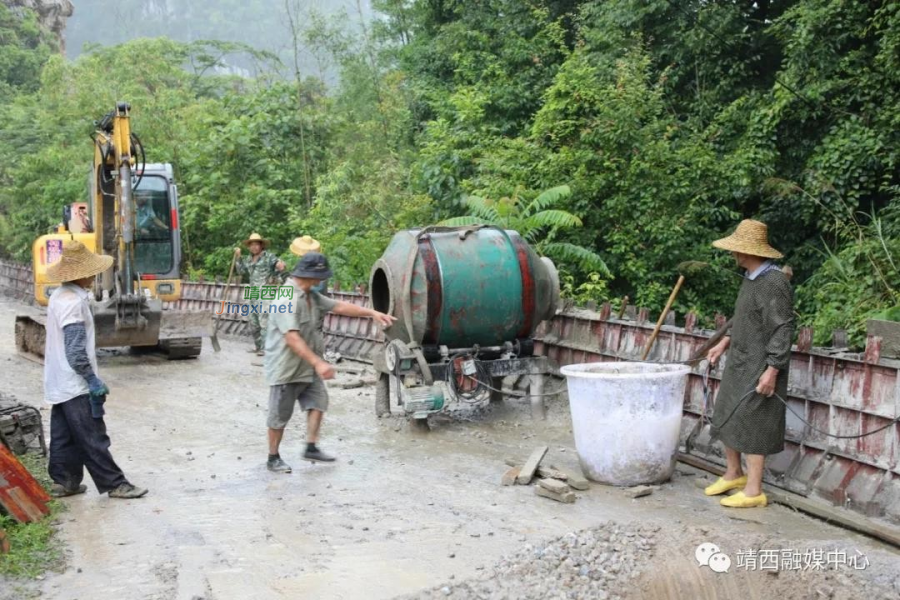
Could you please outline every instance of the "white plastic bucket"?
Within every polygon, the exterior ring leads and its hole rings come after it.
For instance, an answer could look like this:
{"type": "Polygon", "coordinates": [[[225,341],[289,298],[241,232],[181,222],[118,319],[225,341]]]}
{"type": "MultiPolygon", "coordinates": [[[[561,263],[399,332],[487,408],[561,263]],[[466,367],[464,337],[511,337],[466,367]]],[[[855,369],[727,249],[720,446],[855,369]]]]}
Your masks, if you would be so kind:
{"type": "Polygon", "coordinates": [[[685,388],[690,368],[684,365],[668,365],[645,363],[609,362],[571,365],[560,369],[566,377],[576,447],[585,476],[597,482],[619,486],[660,483],[669,479],[674,470],[679,440],[685,388]]]}

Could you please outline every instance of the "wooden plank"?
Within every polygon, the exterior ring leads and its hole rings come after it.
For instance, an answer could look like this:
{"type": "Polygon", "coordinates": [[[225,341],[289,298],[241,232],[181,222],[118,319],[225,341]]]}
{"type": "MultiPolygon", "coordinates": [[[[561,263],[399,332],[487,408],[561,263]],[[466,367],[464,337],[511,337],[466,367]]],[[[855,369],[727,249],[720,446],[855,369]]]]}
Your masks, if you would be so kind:
{"type": "Polygon", "coordinates": [[[538,479],[536,484],[546,490],[559,494],[563,494],[572,490],[566,483],[553,479],[538,479]]]}
{"type": "Polygon", "coordinates": [[[504,473],[501,479],[501,485],[506,486],[511,486],[515,484],[518,476],[520,472],[520,467],[512,467],[504,473]]]}
{"type": "MultiPolygon", "coordinates": [[[[820,501],[812,500],[786,491],[774,489],[766,485],[764,491],[770,501],[796,509],[829,522],[876,538],[900,548],[900,530],[883,522],[878,522],[855,515],[842,508],[825,504],[820,501]]],[[[698,457],[679,453],[678,460],[684,463],[707,471],[717,475],[724,474],[724,468],[698,457]]]]}
{"type": "Polygon", "coordinates": [[[587,479],[579,472],[574,469],[562,468],[551,465],[550,468],[565,473],[567,477],[566,480],[569,486],[576,490],[584,491],[589,489],[590,485],[587,479]]]}
{"type": "Polygon", "coordinates": [[[531,482],[538,467],[541,461],[548,451],[548,446],[542,446],[535,449],[522,467],[517,478],[517,484],[526,485],[531,482]]]}
{"type": "MultiPolygon", "coordinates": [[[[546,479],[556,479],[562,481],[566,481],[569,476],[566,472],[551,466],[539,465],[535,472],[536,476],[546,479]]],[[[523,462],[512,459],[506,459],[505,464],[510,467],[519,467],[523,462]]]]}
{"type": "Polygon", "coordinates": [[[0,529],[0,555],[10,553],[10,544],[6,532],[2,529],[0,529]]]}
{"type": "Polygon", "coordinates": [[[534,489],[536,495],[542,497],[554,500],[563,503],[574,503],[576,499],[575,493],[570,491],[560,494],[547,490],[539,486],[535,486],[534,489]]]}
{"type": "Polygon", "coordinates": [[[552,467],[540,465],[536,472],[537,476],[544,479],[554,479],[566,482],[568,478],[568,474],[552,467]]]}
{"type": "Polygon", "coordinates": [[[0,444],[0,503],[7,513],[20,522],[30,522],[38,520],[50,512],[46,504],[50,499],[49,495],[33,477],[9,449],[0,444]]]}

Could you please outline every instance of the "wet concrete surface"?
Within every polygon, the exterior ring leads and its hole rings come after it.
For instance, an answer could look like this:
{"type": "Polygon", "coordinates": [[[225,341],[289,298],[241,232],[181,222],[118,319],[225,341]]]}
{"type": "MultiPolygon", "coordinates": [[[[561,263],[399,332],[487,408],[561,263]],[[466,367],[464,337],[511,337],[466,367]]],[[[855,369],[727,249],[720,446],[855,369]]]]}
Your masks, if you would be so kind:
{"type": "MultiPolygon", "coordinates": [[[[655,523],[670,531],[683,526],[703,526],[720,533],[845,544],[896,561],[898,554],[880,543],[778,506],[752,511],[726,511],[696,488],[696,471],[680,465],[674,479],[646,498],[632,499],[621,490],[595,484],[570,506],[539,498],[527,486],[500,487],[505,458],[524,459],[537,444],[550,445],[547,463],[573,467],[577,461],[565,401],[550,401],[547,423],[533,423],[526,401],[514,400],[437,422],[430,433],[413,432],[401,418],[376,419],[372,386],[344,390],[338,384],[360,377],[343,372],[329,387],[331,406],[322,431],[321,448],[340,457],[334,466],[303,463],[304,421],[298,413],[288,427],[280,455],[295,469],[289,476],[266,471],[265,423],[267,394],[263,371],[244,340],[222,340],[222,353],[213,353],[207,343],[198,359],[170,362],[157,355],[103,350],[99,373],[112,390],[106,406],[113,454],[133,483],[151,488],[148,497],[130,502],[98,496],[92,485],[86,495],[65,499],[68,509],[61,517],[60,535],[68,547],[65,572],[49,574],[38,585],[43,597],[64,599],[93,598],[176,599],[382,599],[412,593],[446,580],[471,578],[525,544],[610,521],[655,523]]],[[[32,309],[0,301],[0,389],[42,409],[46,428],[50,415],[42,401],[42,366],[15,355],[12,315],[32,309]]]]}

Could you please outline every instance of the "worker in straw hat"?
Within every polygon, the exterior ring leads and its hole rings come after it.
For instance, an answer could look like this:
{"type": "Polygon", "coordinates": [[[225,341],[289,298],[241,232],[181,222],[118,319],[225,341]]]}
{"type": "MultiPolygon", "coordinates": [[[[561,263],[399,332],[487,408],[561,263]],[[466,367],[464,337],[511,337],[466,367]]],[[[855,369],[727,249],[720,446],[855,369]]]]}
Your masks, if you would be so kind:
{"type": "Polygon", "coordinates": [[[288,278],[284,263],[275,255],[267,251],[270,241],[254,231],[243,243],[250,252],[250,256],[241,258],[241,250],[239,246],[234,249],[235,258],[239,259],[238,268],[238,273],[246,278],[251,292],[251,304],[255,304],[249,315],[250,328],[254,343],[254,348],[249,352],[254,352],[261,357],[264,353],[266,329],[267,325],[268,303],[263,300],[259,288],[269,285],[277,285],[282,283],[288,278]]]}
{"type": "MultiPolygon", "coordinates": [[[[302,257],[311,252],[321,253],[321,243],[308,235],[299,237],[295,238],[290,245],[290,249],[291,253],[298,257],[302,257]]],[[[312,288],[315,291],[323,294],[327,292],[327,282],[323,281],[312,288]]]]}
{"type": "Polygon", "coordinates": [[[128,481],[110,453],[110,442],[103,417],[106,397],[109,393],[107,385],[99,378],[95,347],[94,325],[89,292],[95,276],[111,268],[113,257],[93,253],[78,241],[70,240],[64,243],[61,259],[48,268],[47,277],[63,284],[52,293],[47,311],[44,374],[44,398],[51,406],[49,474],[53,481],[51,493],[58,497],[84,493],[87,487],[81,483],[86,467],[99,492],[114,498],[137,498],[146,494],[147,490],[134,486],[128,481]]]}
{"type": "Polygon", "coordinates": [[[788,276],[773,263],[783,255],[769,245],[766,224],[753,220],[743,220],[732,235],[713,242],[714,247],[730,251],[745,273],[735,306],[731,328],[723,339],[709,351],[708,358],[714,366],[727,350],[728,355],[712,418],[712,435],[723,442],[726,451],[727,467],[725,474],[704,490],[707,496],[721,495],[731,490],[741,490],[720,500],[723,506],[739,508],[766,507],[767,499],[761,488],[766,455],[779,453],[784,449],[785,405],[774,394],[786,399],[794,320],[793,293],[788,276]],[[746,455],[747,473],[742,468],[742,454],[746,455]]]}

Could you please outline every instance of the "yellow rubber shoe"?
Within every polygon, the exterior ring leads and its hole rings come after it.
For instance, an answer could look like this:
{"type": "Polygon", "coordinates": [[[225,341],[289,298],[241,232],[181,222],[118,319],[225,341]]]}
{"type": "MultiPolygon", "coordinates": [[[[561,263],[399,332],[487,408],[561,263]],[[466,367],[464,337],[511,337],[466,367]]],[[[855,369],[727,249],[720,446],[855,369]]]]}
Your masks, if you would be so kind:
{"type": "Polygon", "coordinates": [[[725,480],[721,477],[714,483],[706,487],[704,491],[707,496],[721,495],[733,489],[743,488],[747,482],[747,476],[743,476],[733,480],[725,480]]]}
{"type": "Polygon", "coordinates": [[[737,508],[746,508],[763,507],[767,506],[767,498],[764,493],[751,497],[746,496],[743,491],[742,491],[732,495],[721,499],[719,503],[723,506],[737,508]]]}

